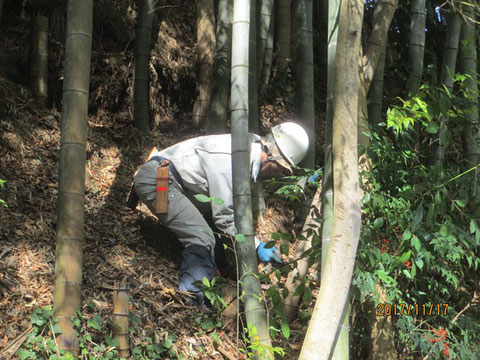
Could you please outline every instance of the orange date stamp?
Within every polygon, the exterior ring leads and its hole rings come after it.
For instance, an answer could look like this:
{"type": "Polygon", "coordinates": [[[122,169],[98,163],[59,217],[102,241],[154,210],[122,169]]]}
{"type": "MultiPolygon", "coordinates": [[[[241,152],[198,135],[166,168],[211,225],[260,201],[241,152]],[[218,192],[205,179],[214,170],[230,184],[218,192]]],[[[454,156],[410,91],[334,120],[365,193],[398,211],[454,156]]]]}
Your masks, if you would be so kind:
{"type": "Polygon", "coordinates": [[[390,316],[401,316],[405,315],[410,316],[435,316],[446,315],[450,304],[443,303],[445,304],[436,303],[438,304],[407,304],[401,303],[397,304],[383,303],[379,303],[376,308],[376,315],[385,317],[390,316]]]}

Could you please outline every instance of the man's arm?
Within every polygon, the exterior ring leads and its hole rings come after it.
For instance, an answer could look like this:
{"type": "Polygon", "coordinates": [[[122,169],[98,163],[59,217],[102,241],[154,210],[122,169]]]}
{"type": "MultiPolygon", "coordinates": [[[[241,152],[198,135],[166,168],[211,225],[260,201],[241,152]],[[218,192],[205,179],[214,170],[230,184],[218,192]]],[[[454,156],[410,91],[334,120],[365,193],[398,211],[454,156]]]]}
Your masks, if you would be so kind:
{"type": "MultiPolygon", "coordinates": [[[[229,174],[225,173],[218,173],[208,178],[210,194],[210,196],[214,197],[223,201],[220,205],[220,201],[212,201],[212,211],[213,219],[217,228],[230,236],[235,237],[236,232],[235,232],[233,200],[233,189],[231,183],[229,174]]],[[[258,257],[261,262],[272,262],[283,263],[278,252],[274,247],[270,248],[265,248],[265,243],[261,242],[255,235],[254,239],[258,257]]]]}

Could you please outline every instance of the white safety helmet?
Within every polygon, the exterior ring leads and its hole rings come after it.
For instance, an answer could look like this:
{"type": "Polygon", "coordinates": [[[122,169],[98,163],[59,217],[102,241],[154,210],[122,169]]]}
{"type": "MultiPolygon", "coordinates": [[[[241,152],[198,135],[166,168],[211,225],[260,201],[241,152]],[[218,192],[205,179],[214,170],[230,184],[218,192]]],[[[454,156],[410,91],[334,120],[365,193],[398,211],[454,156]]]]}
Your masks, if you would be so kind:
{"type": "Polygon", "coordinates": [[[276,126],[271,129],[275,142],[283,157],[287,160],[290,165],[295,166],[303,160],[307,153],[309,146],[309,139],[307,133],[303,127],[294,122],[286,122],[276,126]]]}

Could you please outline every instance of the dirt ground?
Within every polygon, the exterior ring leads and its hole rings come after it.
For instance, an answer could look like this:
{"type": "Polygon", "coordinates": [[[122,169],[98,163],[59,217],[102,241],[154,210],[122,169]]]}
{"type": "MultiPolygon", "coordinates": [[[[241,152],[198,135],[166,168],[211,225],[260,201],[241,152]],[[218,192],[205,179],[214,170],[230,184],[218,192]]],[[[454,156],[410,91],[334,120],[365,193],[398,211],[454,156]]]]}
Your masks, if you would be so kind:
{"type": "MultiPolygon", "coordinates": [[[[132,1],[116,2],[96,1],[91,83],[89,105],[85,200],[85,231],[82,304],[95,304],[95,313],[106,319],[112,315],[112,294],[110,289],[116,281],[127,279],[131,298],[130,311],[141,318],[139,333],[130,339],[133,345],[154,334],[154,339],[163,339],[170,331],[176,335],[175,351],[195,359],[226,359],[212,339],[195,321],[196,309],[188,306],[187,296],[176,290],[181,246],[175,237],[157,223],[144,206],[135,211],[128,209],[125,202],[134,171],[153,145],[165,147],[184,139],[204,133],[192,127],[190,120],[195,88],[195,8],[178,1],[170,1],[161,11],[156,42],[152,52],[151,75],[151,107],[154,130],[146,137],[132,127],[131,105],[135,8],[132,1]]],[[[29,314],[35,309],[52,303],[55,263],[56,221],[61,113],[61,98],[64,46],[64,8],[50,10],[50,100],[48,109],[40,109],[33,101],[28,85],[28,58],[31,10],[18,4],[5,7],[0,34],[0,48],[9,50],[0,54],[0,179],[6,180],[5,189],[0,191],[0,198],[6,201],[8,208],[0,208],[0,353],[30,326],[29,314]],[[13,15],[6,20],[8,11],[13,15]]],[[[293,208],[276,196],[269,198],[266,222],[257,232],[265,242],[273,231],[294,232],[299,228],[293,221],[293,208]]],[[[298,356],[307,322],[296,320],[292,325],[291,340],[276,344],[285,348],[287,360],[298,356]]],[[[219,332],[222,350],[236,356],[237,338],[235,321],[225,321],[219,332]]],[[[287,114],[288,110],[280,100],[262,103],[261,112],[263,128],[275,123],[279,114],[287,114]]],[[[83,310],[89,317],[94,315],[83,305],[83,310]]]]}

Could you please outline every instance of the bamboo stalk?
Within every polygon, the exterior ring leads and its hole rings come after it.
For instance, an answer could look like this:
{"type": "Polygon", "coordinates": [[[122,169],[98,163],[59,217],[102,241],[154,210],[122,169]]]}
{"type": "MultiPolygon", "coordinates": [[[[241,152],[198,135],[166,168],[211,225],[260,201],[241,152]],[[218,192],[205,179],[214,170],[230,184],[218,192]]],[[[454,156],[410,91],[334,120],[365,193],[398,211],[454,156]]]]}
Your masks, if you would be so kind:
{"type": "MultiPolygon", "coordinates": [[[[294,295],[295,290],[302,284],[309,267],[309,257],[299,259],[296,268],[289,273],[285,286],[289,290],[289,294],[283,301],[283,309],[288,321],[293,320],[296,314],[300,300],[302,294],[294,295]]],[[[315,220],[319,219],[318,218],[317,214],[319,214],[321,206],[321,200],[320,196],[321,192],[321,188],[319,187],[314,195],[309,215],[306,219],[302,231],[302,235],[307,239],[304,241],[299,241],[295,251],[294,258],[299,258],[303,253],[311,248],[313,235],[319,231],[314,229],[318,227],[318,224],[315,220]],[[311,232],[311,236],[307,235],[311,232]]]]}
{"type": "Polygon", "coordinates": [[[61,134],[56,237],[57,241],[56,251],[54,305],[55,315],[62,333],[57,339],[58,346],[78,357],[79,349],[79,343],[70,318],[80,309],[81,299],[84,229],[85,166],[87,133],[88,101],[90,78],[90,68],[93,20],[93,0],[76,1],[70,0],[67,5],[67,25],[65,59],[65,76],[63,84],[62,126],[61,134]]]}
{"type": "Polygon", "coordinates": [[[153,0],[142,0],[140,7],[137,22],[136,38],[135,43],[134,66],[133,108],[135,128],[147,133],[150,129],[150,114],[149,91],[149,67],[151,47],[151,38],[154,9],[154,4],[153,0]]]}
{"type": "MultiPolygon", "coordinates": [[[[248,40],[250,21],[250,0],[235,0],[232,27],[232,58],[231,81],[232,162],[233,174],[233,193],[235,220],[237,231],[245,236],[245,241],[234,242],[238,257],[239,278],[242,286],[246,323],[255,326],[257,333],[250,332],[249,337],[253,344],[259,344],[263,348],[270,349],[271,344],[268,321],[264,302],[258,300],[262,293],[258,273],[258,265],[255,253],[253,218],[251,207],[251,193],[249,172],[250,148],[250,137],[248,133],[248,115],[249,111],[248,100],[249,45],[248,40]]],[[[253,359],[274,359],[273,354],[269,351],[265,354],[261,354],[256,349],[253,359]]]]}
{"type": "Polygon", "coordinates": [[[47,107],[48,89],[48,37],[49,19],[45,16],[37,15],[33,17],[32,23],[31,62],[30,71],[31,87],[33,95],[38,105],[43,108],[47,107]]]}
{"type": "Polygon", "coordinates": [[[425,18],[426,0],[416,0],[412,2],[411,11],[410,43],[409,50],[409,62],[411,69],[408,81],[407,82],[407,89],[412,93],[417,92],[420,86],[423,69],[425,47],[425,18]]]}
{"type": "MultiPolygon", "coordinates": [[[[440,79],[440,83],[442,84],[451,92],[453,88],[453,75],[455,72],[459,47],[459,43],[461,27],[461,21],[459,13],[452,13],[448,15],[447,28],[447,32],[443,52],[443,61],[440,79]]],[[[449,119],[446,113],[440,119],[440,127],[437,135],[438,143],[435,149],[434,158],[437,164],[441,164],[444,159],[446,147],[448,144],[448,123],[449,119]]]]}
{"type": "Polygon", "coordinates": [[[3,10],[4,0],[0,0],[0,25],[1,23],[1,19],[3,10]]]}
{"type": "Polygon", "coordinates": [[[233,4],[233,0],[220,0],[218,4],[218,18],[216,34],[216,49],[215,60],[213,68],[213,87],[211,100],[210,119],[210,128],[212,133],[223,133],[227,132],[227,123],[230,80],[231,50],[232,22],[233,4]]]}
{"type": "MultiPolygon", "coordinates": [[[[275,18],[273,15],[271,18],[264,54],[263,64],[262,68],[261,77],[263,84],[266,85],[269,83],[271,74],[272,67],[273,51],[274,36],[275,22],[275,18]]],[[[274,13],[274,10],[271,11],[274,13]]]]}
{"type": "Polygon", "coordinates": [[[276,22],[277,32],[278,36],[277,37],[276,45],[277,51],[277,66],[279,73],[286,69],[288,63],[291,59],[290,50],[291,24],[291,0],[279,0],[278,3],[277,14],[278,22],[276,22]]]}
{"type": "Polygon", "coordinates": [[[215,27],[214,2],[211,0],[201,0],[197,2],[197,60],[199,68],[197,84],[197,89],[198,95],[195,101],[193,109],[193,124],[197,128],[208,124],[208,118],[213,85],[212,78],[212,74],[214,61],[215,47],[215,27]]]}
{"type": "MultiPolygon", "coordinates": [[[[465,86],[468,96],[469,105],[465,111],[466,120],[463,130],[463,143],[464,157],[467,162],[468,167],[474,166],[480,157],[480,128],[478,112],[478,89],[476,65],[477,53],[475,44],[476,42],[475,24],[471,22],[464,22],[461,28],[460,43],[464,44],[460,52],[459,61],[459,65],[460,73],[469,75],[465,81],[465,86]]],[[[475,17],[473,10],[467,6],[466,11],[467,16],[471,17],[475,17]]]]}
{"type": "Polygon", "coordinates": [[[268,40],[270,26],[272,19],[273,0],[262,0],[260,7],[260,13],[258,19],[259,26],[257,30],[257,64],[256,69],[259,80],[262,73],[262,67],[264,62],[264,58],[268,40]]]}
{"type": "Polygon", "coordinates": [[[112,329],[113,338],[117,340],[119,344],[118,349],[118,358],[127,358],[130,352],[129,345],[129,336],[128,329],[129,321],[128,317],[129,313],[129,291],[127,282],[124,280],[121,282],[116,282],[113,291],[113,311],[112,315],[113,325],[113,331],[112,329]]]}
{"type": "Polygon", "coordinates": [[[334,181],[333,188],[335,195],[333,201],[333,219],[330,244],[322,273],[321,284],[316,303],[305,337],[299,360],[322,359],[330,359],[337,350],[341,358],[348,358],[348,346],[336,346],[339,328],[348,330],[348,326],[341,320],[348,321],[348,295],[351,284],[357,247],[360,234],[361,216],[358,171],[357,128],[357,107],[360,82],[358,76],[358,50],[361,45],[361,33],[363,17],[364,3],[359,0],[341,1],[338,25],[339,29],[337,53],[335,60],[335,77],[333,110],[334,116],[332,138],[333,164],[334,181]]]}

